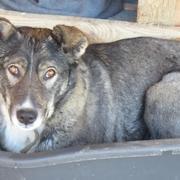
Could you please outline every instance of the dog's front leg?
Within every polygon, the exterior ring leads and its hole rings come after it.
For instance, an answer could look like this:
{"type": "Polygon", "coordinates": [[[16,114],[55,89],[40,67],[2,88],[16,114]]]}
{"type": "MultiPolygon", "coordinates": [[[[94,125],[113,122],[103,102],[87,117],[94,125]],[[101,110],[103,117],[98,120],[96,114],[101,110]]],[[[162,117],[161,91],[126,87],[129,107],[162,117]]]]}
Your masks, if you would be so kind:
{"type": "Polygon", "coordinates": [[[43,151],[49,151],[53,150],[58,149],[69,146],[71,143],[71,139],[68,133],[67,133],[63,131],[57,130],[59,131],[54,130],[52,131],[50,131],[52,133],[48,133],[50,132],[48,131],[44,132],[40,142],[38,146],[37,146],[35,150],[36,152],[43,151]]]}
{"type": "Polygon", "coordinates": [[[44,140],[41,142],[39,144],[35,149],[36,152],[46,151],[50,151],[54,149],[54,144],[53,146],[54,142],[53,144],[53,138],[49,138],[45,140],[44,140]]]}

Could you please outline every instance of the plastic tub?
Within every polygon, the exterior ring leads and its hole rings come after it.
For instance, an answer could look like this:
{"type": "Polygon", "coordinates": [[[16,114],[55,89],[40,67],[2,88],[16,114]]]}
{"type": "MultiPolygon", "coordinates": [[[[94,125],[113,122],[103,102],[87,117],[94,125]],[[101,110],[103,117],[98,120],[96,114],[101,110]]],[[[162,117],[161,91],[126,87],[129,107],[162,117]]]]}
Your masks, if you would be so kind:
{"type": "Polygon", "coordinates": [[[30,154],[15,154],[7,152],[0,152],[0,180],[71,180],[113,180],[117,179],[128,180],[132,179],[135,180],[157,180],[161,179],[164,180],[180,180],[180,139],[171,139],[169,140],[143,141],[98,145],[79,147],[68,148],[55,151],[30,154]]]}

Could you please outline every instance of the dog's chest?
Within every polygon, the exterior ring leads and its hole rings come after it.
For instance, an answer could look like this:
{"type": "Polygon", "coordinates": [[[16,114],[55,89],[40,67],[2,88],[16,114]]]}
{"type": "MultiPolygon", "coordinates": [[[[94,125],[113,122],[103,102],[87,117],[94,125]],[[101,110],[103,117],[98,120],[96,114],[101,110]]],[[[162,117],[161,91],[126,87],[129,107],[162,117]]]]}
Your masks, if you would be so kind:
{"type": "Polygon", "coordinates": [[[15,128],[17,127],[9,126],[11,127],[6,127],[4,135],[5,136],[4,139],[4,147],[9,151],[16,152],[18,153],[25,148],[31,143],[35,140],[35,135],[34,131],[24,131],[20,129],[15,128]]]}

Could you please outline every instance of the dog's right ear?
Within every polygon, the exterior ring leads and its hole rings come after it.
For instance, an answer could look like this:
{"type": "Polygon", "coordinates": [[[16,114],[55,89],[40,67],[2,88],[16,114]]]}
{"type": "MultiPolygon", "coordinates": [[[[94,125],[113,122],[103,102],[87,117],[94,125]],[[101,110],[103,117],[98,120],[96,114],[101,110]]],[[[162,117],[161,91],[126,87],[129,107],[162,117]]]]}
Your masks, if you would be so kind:
{"type": "Polygon", "coordinates": [[[8,20],[4,18],[0,18],[0,40],[5,41],[7,41],[11,36],[16,34],[18,37],[18,33],[19,34],[17,30],[10,22],[9,20],[8,22],[8,20]]]}
{"type": "MultiPolygon", "coordinates": [[[[78,59],[85,53],[86,49],[88,46],[88,40],[86,36],[82,31],[77,28],[72,26],[58,25],[54,27],[52,32],[53,36],[53,37],[60,45],[65,54],[69,55],[73,60],[74,58],[75,62],[78,62],[78,59]]],[[[72,62],[73,64],[73,61],[72,62]]]]}

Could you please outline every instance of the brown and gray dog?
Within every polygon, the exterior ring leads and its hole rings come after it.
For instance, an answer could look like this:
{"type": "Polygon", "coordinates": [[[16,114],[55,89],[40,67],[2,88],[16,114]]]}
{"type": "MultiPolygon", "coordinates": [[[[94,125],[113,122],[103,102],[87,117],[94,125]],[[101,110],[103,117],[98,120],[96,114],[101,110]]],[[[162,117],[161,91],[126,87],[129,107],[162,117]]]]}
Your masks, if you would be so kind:
{"type": "Polygon", "coordinates": [[[24,27],[17,28],[5,19],[1,19],[0,22],[0,93],[0,121],[1,125],[0,140],[2,148],[9,151],[18,152],[27,152],[51,150],[64,147],[82,144],[117,142],[143,139],[146,135],[146,128],[143,117],[144,111],[144,96],[147,89],[162,78],[163,75],[171,71],[180,69],[180,42],[148,38],[138,38],[119,41],[113,43],[103,44],[88,45],[88,41],[84,34],[75,28],[63,26],[56,26],[53,30],[24,27]]]}

